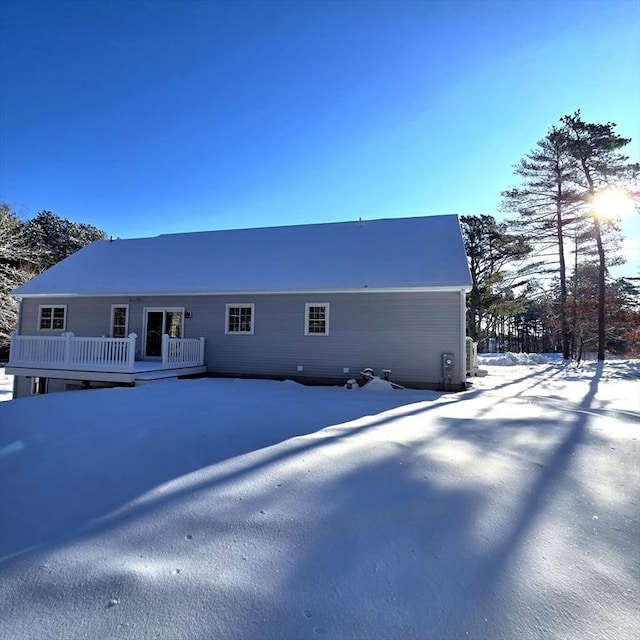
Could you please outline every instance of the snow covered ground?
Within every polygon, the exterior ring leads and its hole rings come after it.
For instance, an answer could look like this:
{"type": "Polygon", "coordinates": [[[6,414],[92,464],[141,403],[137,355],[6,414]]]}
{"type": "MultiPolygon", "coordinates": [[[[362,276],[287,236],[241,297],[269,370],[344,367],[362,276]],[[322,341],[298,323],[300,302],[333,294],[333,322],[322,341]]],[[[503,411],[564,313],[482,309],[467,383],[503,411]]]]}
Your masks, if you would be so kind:
{"type": "Polygon", "coordinates": [[[0,402],[7,401],[12,399],[13,389],[13,376],[5,374],[5,370],[4,367],[0,367],[0,402]]]}
{"type": "Polygon", "coordinates": [[[133,389],[67,392],[0,403],[0,637],[75,639],[396,639],[485,638],[493,640],[552,638],[636,638],[640,633],[640,362],[617,361],[572,368],[557,362],[484,367],[490,374],[474,380],[473,389],[459,394],[307,388],[291,382],[220,380],[164,381],[133,389]]]}

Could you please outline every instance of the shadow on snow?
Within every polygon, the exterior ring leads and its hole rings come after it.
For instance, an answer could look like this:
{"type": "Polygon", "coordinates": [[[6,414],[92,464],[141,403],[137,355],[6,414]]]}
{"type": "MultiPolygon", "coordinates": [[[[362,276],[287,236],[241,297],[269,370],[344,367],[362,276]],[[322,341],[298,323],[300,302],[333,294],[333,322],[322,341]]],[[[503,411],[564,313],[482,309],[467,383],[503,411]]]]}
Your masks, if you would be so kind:
{"type": "MultiPolygon", "coordinates": [[[[145,528],[145,522],[161,515],[172,530],[163,533],[178,544],[189,530],[207,531],[207,521],[214,518],[219,527],[265,528],[276,539],[280,535],[300,544],[286,550],[289,567],[276,593],[263,593],[257,584],[244,590],[241,617],[224,610],[224,582],[214,579],[219,567],[211,567],[212,579],[204,596],[212,618],[221,620],[216,629],[200,629],[200,633],[216,632],[216,637],[275,638],[285,629],[288,638],[326,634],[331,637],[373,637],[406,638],[483,636],[508,637],[517,631],[497,608],[507,597],[502,575],[563,481],[594,414],[590,409],[603,371],[596,370],[585,397],[573,406],[561,440],[546,448],[546,455],[533,459],[534,479],[510,515],[510,524],[494,544],[483,544],[477,540],[476,525],[487,497],[482,487],[444,486],[438,483],[438,461],[429,448],[445,440],[467,442],[479,456],[502,447],[504,436],[513,430],[547,431],[551,421],[528,422],[520,419],[476,420],[441,418],[437,430],[425,431],[420,455],[406,446],[354,465],[350,472],[309,485],[308,500],[315,516],[302,524],[298,539],[272,520],[260,526],[257,513],[291,512],[284,493],[275,488],[247,498],[243,505],[244,521],[238,522],[238,503],[215,502],[209,512],[177,518],[170,515],[179,505],[196,500],[197,494],[211,489],[223,490],[225,486],[303,458],[306,453],[321,450],[406,416],[425,414],[441,403],[402,405],[401,396],[382,396],[372,401],[336,406],[321,417],[301,419],[301,407],[279,406],[277,396],[255,425],[272,422],[268,435],[251,428],[238,435],[233,428],[215,431],[215,436],[187,440],[168,430],[153,436],[172,439],[163,446],[167,450],[202,448],[198,466],[162,459],[164,472],[150,477],[135,475],[116,492],[118,504],[102,503],[96,495],[98,508],[71,509],[61,528],[41,532],[40,539],[28,539],[30,521],[17,524],[23,536],[10,535],[6,546],[14,552],[72,534],[80,526],[112,513],[83,535],[90,538],[122,529],[136,530],[135,543],[122,541],[124,555],[154,544],[154,528],[145,528]],[[159,484],[199,468],[332,425],[358,419],[373,404],[378,412],[395,409],[393,414],[335,428],[250,457],[241,469],[208,471],[116,514],[113,510],[159,484]],[[416,465],[425,465],[424,476],[415,475],[416,465]],[[306,544],[305,528],[316,544],[306,544]],[[292,411],[299,420],[286,419],[292,411]]],[[[95,466],[95,460],[80,462],[78,468],[68,469],[76,460],[66,458],[60,449],[52,467],[58,469],[67,490],[87,475],[109,474],[113,466],[125,474],[148,452],[148,441],[113,454],[95,466]]],[[[59,481],[56,488],[32,488],[33,518],[43,515],[49,495],[60,489],[59,481]]],[[[259,550],[234,549],[231,543],[228,561],[260,564],[259,550]]],[[[533,383],[515,395],[520,396],[556,374],[547,370],[531,376],[533,383]]],[[[174,550],[176,565],[182,555],[193,555],[205,541],[194,540],[187,548],[174,550]]],[[[5,563],[19,572],[23,558],[17,556],[5,563]]],[[[124,591],[135,577],[122,574],[118,579],[124,591]]],[[[485,393],[475,389],[460,396],[460,402],[485,393]]],[[[233,408],[238,415],[249,409],[245,406],[233,408]]],[[[217,407],[218,415],[227,413],[223,407],[217,407]]],[[[420,402],[413,394],[409,401],[420,402]]],[[[192,594],[202,600],[202,592],[192,594]]]]}

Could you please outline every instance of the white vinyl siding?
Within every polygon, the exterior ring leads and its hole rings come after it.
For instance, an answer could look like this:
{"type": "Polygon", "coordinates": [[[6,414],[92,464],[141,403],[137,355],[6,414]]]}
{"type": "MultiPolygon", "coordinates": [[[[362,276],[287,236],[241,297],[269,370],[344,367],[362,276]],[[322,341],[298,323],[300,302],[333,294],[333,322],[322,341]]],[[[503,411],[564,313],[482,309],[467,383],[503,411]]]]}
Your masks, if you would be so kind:
{"type": "Polygon", "coordinates": [[[329,335],[329,311],[330,307],[329,303],[305,303],[305,335],[316,335],[325,336],[329,335]]]}
{"type": "Polygon", "coordinates": [[[66,305],[53,305],[49,306],[43,305],[39,305],[39,322],[38,326],[40,330],[56,330],[64,331],[66,326],[66,305]]]}
{"type": "Polygon", "coordinates": [[[226,311],[225,334],[254,334],[255,310],[255,305],[252,303],[242,303],[240,304],[226,304],[226,311]]]}

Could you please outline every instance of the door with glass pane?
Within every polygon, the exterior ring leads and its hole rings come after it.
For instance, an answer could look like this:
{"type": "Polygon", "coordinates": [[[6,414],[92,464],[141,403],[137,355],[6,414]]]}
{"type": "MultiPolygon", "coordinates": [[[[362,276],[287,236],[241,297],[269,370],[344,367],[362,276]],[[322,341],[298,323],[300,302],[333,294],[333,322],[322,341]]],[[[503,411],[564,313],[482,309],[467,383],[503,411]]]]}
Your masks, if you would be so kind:
{"type": "Polygon", "coordinates": [[[167,334],[171,338],[182,338],[184,309],[145,309],[145,358],[158,358],[162,357],[162,338],[163,334],[167,334]]]}

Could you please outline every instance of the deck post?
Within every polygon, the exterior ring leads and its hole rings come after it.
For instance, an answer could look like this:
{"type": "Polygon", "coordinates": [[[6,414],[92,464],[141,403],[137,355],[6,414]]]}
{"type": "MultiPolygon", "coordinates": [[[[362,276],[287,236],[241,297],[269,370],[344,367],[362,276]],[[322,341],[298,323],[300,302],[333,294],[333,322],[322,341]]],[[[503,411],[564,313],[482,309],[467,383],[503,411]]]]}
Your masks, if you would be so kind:
{"type": "Polygon", "coordinates": [[[167,364],[168,360],[169,352],[169,334],[162,334],[162,345],[161,349],[162,361],[163,364],[167,364]]]}
{"type": "Polygon", "coordinates": [[[200,366],[204,365],[205,342],[205,338],[200,336],[199,362],[200,366]]]}
{"type": "Polygon", "coordinates": [[[130,370],[133,370],[134,366],[135,356],[135,349],[137,334],[131,332],[128,336],[129,343],[128,347],[127,360],[127,364],[130,370]]]}
{"type": "Polygon", "coordinates": [[[68,365],[71,361],[72,351],[72,339],[74,336],[74,332],[64,332],[63,336],[65,340],[64,347],[64,352],[63,363],[68,365]]]}
{"type": "Polygon", "coordinates": [[[10,343],[9,364],[13,360],[18,360],[19,346],[18,347],[19,342],[18,338],[20,333],[16,330],[12,330],[10,334],[10,343]]]}

